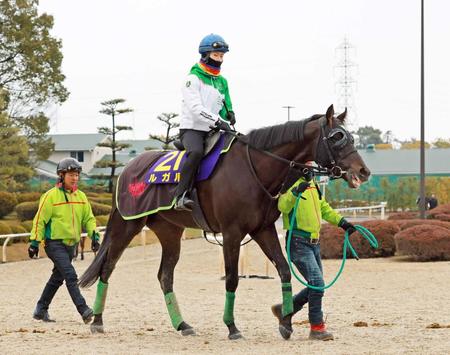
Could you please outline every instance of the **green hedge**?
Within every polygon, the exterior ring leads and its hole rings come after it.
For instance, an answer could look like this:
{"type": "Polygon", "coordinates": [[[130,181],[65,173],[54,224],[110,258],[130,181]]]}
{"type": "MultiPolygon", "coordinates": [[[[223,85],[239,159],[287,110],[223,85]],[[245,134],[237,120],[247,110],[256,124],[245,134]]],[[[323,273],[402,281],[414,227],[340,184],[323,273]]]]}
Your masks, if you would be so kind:
{"type": "Polygon", "coordinates": [[[0,191],[0,218],[4,217],[10,213],[14,210],[14,206],[17,204],[17,200],[15,195],[12,193],[7,192],[3,191],[0,191]]]}
{"type": "Polygon", "coordinates": [[[88,198],[89,202],[93,203],[94,202],[100,204],[102,204],[110,206],[112,205],[112,199],[111,197],[107,198],[99,197],[95,197],[97,198],[88,198]]]}
{"type": "MultiPolygon", "coordinates": [[[[11,228],[5,223],[0,221],[0,235],[11,234],[12,234],[11,228]]],[[[6,239],[0,239],[0,246],[1,244],[2,246],[6,239]]]]}
{"type": "Polygon", "coordinates": [[[111,206],[104,204],[97,203],[95,202],[91,202],[92,209],[94,216],[96,216],[109,215],[109,214],[111,210],[111,206]]]}
{"type": "Polygon", "coordinates": [[[98,227],[105,226],[106,226],[107,223],[109,218],[109,215],[99,215],[97,216],[96,217],[96,222],[98,227]]]}
{"type": "Polygon", "coordinates": [[[34,201],[36,202],[24,202],[17,205],[15,209],[17,214],[17,217],[22,221],[28,220],[32,220],[34,217],[38,210],[39,205],[39,201],[34,201]]]}
{"type": "Polygon", "coordinates": [[[26,220],[21,222],[21,226],[27,231],[25,232],[31,232],[33,225],[33,221],[31,220],[26,220]]]}
{"type": "Polygon", "coordinates": [[[24,192],[22,193],[16,193],[17,202],[19,203],[26,202],[32,202],[39,201],[42,194],[39,192],[24,192]]]}

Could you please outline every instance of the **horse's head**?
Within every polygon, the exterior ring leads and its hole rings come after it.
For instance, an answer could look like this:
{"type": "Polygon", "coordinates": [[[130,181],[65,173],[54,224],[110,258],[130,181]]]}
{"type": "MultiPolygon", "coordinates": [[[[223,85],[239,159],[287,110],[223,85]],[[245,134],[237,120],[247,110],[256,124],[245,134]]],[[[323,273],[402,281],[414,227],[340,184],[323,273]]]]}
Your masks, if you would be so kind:
{"type": "Polygon", "coordinates": [[[330,169],[334,177],[341,177],[347,181],[350,188],[358,188],[362,182],[367,181],[370,175],[370,171],[367,167],[354,146],[354,137],[343,127],[347,113],[347,109],[341,114],[334,118],[334,109],[332,104],[324,116],[319,119],[320,128],[321,132],[316,151],[316,162],[323,167],[330,169]]]}

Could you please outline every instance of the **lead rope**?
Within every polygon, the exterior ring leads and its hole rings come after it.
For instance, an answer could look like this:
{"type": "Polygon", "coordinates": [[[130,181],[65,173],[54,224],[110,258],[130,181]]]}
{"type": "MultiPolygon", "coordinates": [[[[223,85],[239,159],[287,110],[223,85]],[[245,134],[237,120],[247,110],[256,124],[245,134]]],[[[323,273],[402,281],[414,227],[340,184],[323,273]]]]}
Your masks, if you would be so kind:
{"type": "MultiPolygon", "coordinates": [[[[307,287],[311,289],[322,291],[332,286],[337,280],[340,276],[343,271],[347,257],[347,248],[349,248],[354,257],[358,260],[360,260],[356,252],[350,242],[349,237],[348,231],[346,231],[344,236],[343,251],[343,257],[341,265],[338,272],[332,281],[328,285],[322,286],[317,286],[311,285],[305,281],[303,281],[299,275],[295,271],[292,264],[290,253],[290,246],[294,223],[296,214],[299,204],[301,197],[301,192],[297,197],[294,207],[294,210],[290,220],[290,223],[287,241],[287,254],[289,267],[291,272],[300,283],[307,287]]],[[[378,248],[378,242],[374,235],[366,228],[360,225],[354,225],[355,229],[366,239],[374,249],[378,248]]]]}

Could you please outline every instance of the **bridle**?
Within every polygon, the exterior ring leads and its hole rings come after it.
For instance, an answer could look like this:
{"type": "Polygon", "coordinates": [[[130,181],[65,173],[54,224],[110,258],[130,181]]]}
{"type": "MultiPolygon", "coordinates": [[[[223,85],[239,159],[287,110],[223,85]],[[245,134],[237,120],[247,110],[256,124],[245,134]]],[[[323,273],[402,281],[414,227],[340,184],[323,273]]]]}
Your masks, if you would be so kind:
{"type": "Polygon", "coordinates": [[[356,151],[354,148],[343,154],[343,150],[349,143],[353,145],[354,141],[353,137],[346,129],[341,126],[333,128],[328,127],[326,117],[322,116],[319,120],[320,128],[321,129],[319,139],[317,144],[315,161],[318,163],[317,167],[301,163],[281,157],[269,151],[252,146],[242,135],[232,131],[226,132],[232,135],[239,141],[246,145],[246,154],[247,160],[250,170],[258,185],[271,200],[277,200],[286,187],[285,185],[292,170],[303,175],[308,172],[312,172],[316,176],[327,176],[331,179],[337,179],[342,177],[346,172],[336,162],[345,158],[356,151]],[[258,177],[250,154],[250,149],[255,150],[289,166],[288,171],[278,191],[275,195],[271,194],[258,177]]]}

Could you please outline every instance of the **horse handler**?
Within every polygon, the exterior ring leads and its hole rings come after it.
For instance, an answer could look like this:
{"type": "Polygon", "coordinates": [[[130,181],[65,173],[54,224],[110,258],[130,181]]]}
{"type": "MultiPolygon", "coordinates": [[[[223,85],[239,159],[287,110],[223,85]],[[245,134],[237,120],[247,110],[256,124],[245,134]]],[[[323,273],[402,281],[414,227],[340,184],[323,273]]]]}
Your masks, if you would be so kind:
{"type": "Polygon", "coordinates": [[[38,211],[34,217],[28,252],[30,258],[37,257],[39,252],[39,243],[43,241],[47,256],[51,259],[54,265],[51,275],[44,289],[33,314],[33,318],[47,322],[53,322],[48,313],[49,306],[55,294],[64,281],[72,300],[83,320],[86,324],[90,322],[93,316],[93,310],[88,307],[84,298],[81,294],[77,283],[78,278],[72,263],[76,245],[80,239],[81,227],[84,226],[92,240],[92,249],[95,253],[100,246],[98,233],[95,231],[96,221],[89,203],[85,194],[76,188],[82,168],[78,161],[72,158],[65,158],[58,163],[57,170],[59,181],[57,185],[42,195],[40,201],[38,211]]]}
{"type": "MultiPolygon", "coordinates": [[[[279,198],[278,207],[283,214],[283,223],[284,229],[289,230],[290,226],[290,220],[297,197],[301,194],[301,200],[296,214],[290,249],[290,253],[293,263],[311,286],[324,287],[323,271],[320,254],[319,232],[320,232],[322,218],[332,224],[340,227],[350,234],[357,230],[326,202],[310,170],[305,176],[300,178],[288,191],[279,198]]],[[[311,289],[307,287],[302,290],[293,297],[293,313],[286,316],[291,317],[301,310],[306,303],[308,303],[310,330],[309,338],[313,340],[334,340],[333,334],[326,330],[322,309],[323,290],[311,289]]],[[[282,304],[272,305],[272,312],[278,319],[282,320],[282,304]]],[[[309,166],[314,162],[308,162],[309,166]]]]}

